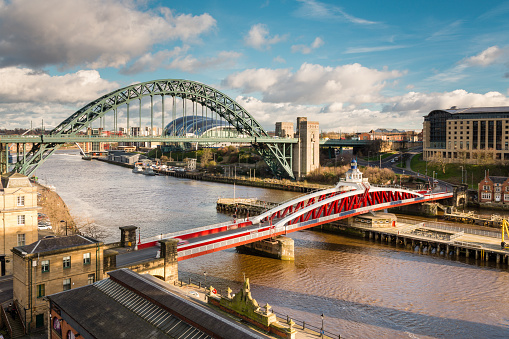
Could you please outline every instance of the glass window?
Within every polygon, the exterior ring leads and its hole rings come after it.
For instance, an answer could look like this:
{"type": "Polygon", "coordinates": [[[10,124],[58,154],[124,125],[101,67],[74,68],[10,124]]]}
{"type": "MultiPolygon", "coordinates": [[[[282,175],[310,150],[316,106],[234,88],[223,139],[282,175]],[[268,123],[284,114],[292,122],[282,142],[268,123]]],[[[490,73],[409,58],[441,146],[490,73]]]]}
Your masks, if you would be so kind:
{"type": "Polygon", "coordinates": [[[67,339],[75,339],[75,335],[70,329],[67,333],[67,339]]]}
{"type": "Polygon", "coordinates": [[[56,317],[54,317],[53,320],[53,329],[60,337],[62,333],[61,328],[61,320],[56,317]]]}
{"type": "Polygon", "coordinates": [[[71,288],[71,279],[69,278],[63,280],[63,289],[64,291],[72,289],[71,288]]]}
{"type": "Polygon", "coordinates": [[[93,284],[95,281],[95,274],[89,274],[88,277],[88,284],[93,284]]]}
{"type": "Polygon", "coordinates": [[[25,225],[25,215],[18,215],[17,217],[17,221],[18,225],[25,225]]]}
{"type": "Polygon", "coordinates": [[[70,256],[66,256],[64,257],[63,258],[63,268],[70,268],[71,264],[71,258],[70,256]]]}
{"type": "Polygon", "coordinates": [[[38,285],[37,286],[37,298],[40,298],[45,296],[45,286],[44,284],[40,284],[38,285]]]}
{"type": "Polygon", "coordinates": [[[86,265],[91,263],[91,258],[90,253],[84,253],[83,256],[83,264],[86,265]]]}
{"type": "Polygon", "coordinates": [[[25,234],[17,234],[17,241],[18,245],[16,246],[24,246],[25,244],[25,234]]]}
{"type": "Polygon", "coordinates": [[[49,272],[50,265],[50,261],[48,260],[42,260],[41,267],[42,273],[49,272]]]}
{"type": "Polygon", "coordinates": [[[25,197],[23,196],[18,196],[17,199],[17,206],[25,206],[25,197]]]}

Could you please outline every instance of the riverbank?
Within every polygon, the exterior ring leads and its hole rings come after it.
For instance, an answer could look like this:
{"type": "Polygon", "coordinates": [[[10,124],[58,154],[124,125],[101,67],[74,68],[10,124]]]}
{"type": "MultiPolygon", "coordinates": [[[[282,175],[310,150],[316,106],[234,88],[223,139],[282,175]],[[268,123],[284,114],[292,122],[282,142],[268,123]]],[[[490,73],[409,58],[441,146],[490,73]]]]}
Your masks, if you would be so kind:
{"type": "MultiPolygon", "coordinates": [[[[258,178],[234,177],[229,177],[197,172],[187,172],[156,170],[153,171],[161,175],[165,175],[182,178],[205,181],[224,183],[263,188],[274,189],[297,192],[307,193],[322,189],[333,187],[329,185],[312,184],[304,182],[295,182],[285,179],[282,180],[269,178],[262,179],[258,178]]],[[[102,158],[92,158],[96,160],[123,167],[129,168],[133,168],[133,165],[112,161],[102,158]]]]}
{"type": "Polygon", "coordinates": [[[59,235],[65,235],[65,229],[66,225],[72,229],[75,225],[69,209],[63,200],[56,191],[51,190],[50,188],[36,182],[32,182],[37,186],[38,192],[38,204],[41,208],[40,213],[47,215],[51,223],[52,230],[39,230],[39,234],[43,236],[54,234],[59,235]]]}

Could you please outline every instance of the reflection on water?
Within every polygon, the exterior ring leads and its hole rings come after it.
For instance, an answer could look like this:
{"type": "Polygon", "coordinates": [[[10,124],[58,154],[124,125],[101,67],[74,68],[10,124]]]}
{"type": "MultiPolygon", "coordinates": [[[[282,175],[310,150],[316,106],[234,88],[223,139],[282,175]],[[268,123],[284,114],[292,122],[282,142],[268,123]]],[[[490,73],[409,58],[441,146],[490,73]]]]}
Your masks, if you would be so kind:
{"type": "MultiPolygon", "coordinates": [[[[204,280],[203,272],[207,272],[207,282],[224,292],[229,285],[235,292],[241,287],[243,275],[250,278],[253,295],[262,306],[267,301],[278,311],[317,326],[321,323],[320,314],[324,313],[326,329],[348,338],[509,338],[509,302],[506,291],[509,281],[509,275],[505,267],[493,265],[482,267],[471,259],[467,262],[436,255],[422,255],[390,246],[342,236],[312,231],[304,231],[291,234],[295,242],[295,262],[287,262],[237,253],[232,249],[180,262],[179,273],[182,279],[204,280]]],[[[77,156],[57,154],[49,159],[38,171],[38,176],[55,186],[74,214],[88,216],[114,232],[111,241],[118,241],[118,226],[132,224],[142,227],[142,237],[228,220],[229,217],[216,213],[215,202],[219,196],[232,197],[233,186],[165,177],[148,177],[134,174],[127,169],[95,161],[83,161],[77,156]]],[[[255,197],[275,201],[288,200],[294,193],[237,186],[236,195],[242,197],[255,197]]]]}

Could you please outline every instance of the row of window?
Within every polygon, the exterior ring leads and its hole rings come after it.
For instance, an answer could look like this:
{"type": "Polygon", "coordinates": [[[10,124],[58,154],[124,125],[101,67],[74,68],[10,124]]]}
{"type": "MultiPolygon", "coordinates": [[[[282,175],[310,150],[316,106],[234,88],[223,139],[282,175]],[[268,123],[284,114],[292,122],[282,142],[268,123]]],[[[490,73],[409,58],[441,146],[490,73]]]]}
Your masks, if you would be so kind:
{"type": "MultiPolygon", "coordinates": [[[[492,190],[491,187],[493,186],[487,185],[483,185],[483,190],[487,191],[491,191],[492,190]]],[[[502,190],[503,189],[499,186],[496,186],[495,188],[495,192],[501,192],[502,190]]],[[[509,186],[506,186],[505,189],[506,192],[509,192],[509,186]]]]}
{"type": "MultiPolygon", "coordinates": [[[[41,263],[41,269],[42,273],[45,273],[50,271],[50,260],[42,260],[41,263]]],[[[63,259],[63,267],[64,269],[72,267],[71,266],[71,256],[64,256],[63,259]]],[[[89,253],[84,253],[83,256],[83,265],[89,265],[91,262],[91,254],[89,253]]]]}
{"type": "MultiPolygon", "coordinates": [[[[38,284],[37,287],[37,298],[41,298],[45,296],[46,295],[45,290],[45,284],[38,284]]],[[[71,278],[67,278],[63,279],[63,291],[70,290],[71,288],[71,278]]],[[[87,280],[87,284],[93,284],[95,281],[95,274],[88,274],[87,280]]]]}

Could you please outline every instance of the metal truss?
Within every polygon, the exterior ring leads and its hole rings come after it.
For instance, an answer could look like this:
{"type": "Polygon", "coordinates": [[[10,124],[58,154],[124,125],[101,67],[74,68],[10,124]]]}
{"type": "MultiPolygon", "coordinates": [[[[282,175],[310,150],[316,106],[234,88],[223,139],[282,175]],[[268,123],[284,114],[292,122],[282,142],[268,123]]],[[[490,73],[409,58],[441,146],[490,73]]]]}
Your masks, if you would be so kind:
{"type": "MultiPolygon", "coordinates": [[[[236,102],[225,94],[207,85],[192,81],[179,79],[165,79],[146,82],[128,86],[105,95],[91,102],[74,113],[52,130],[50,134],[55,136],[64,135],[74,135],[90,126],[93,122],[102,117],[108,112],[120,106],[148,96],[152,97],[158,95],[163,96],[167,95],[190,100],[208,108],[219,115],[239,132],[254,137],[268,137],[267,133],[257,121],[242,107],[236,102]]],[[[293,172],[284,148],[278,147],[276,143],[259,143],[255,142],[254,147],[264,159],[273,173],[279,177],[288,177],[293,178],[293,172]]],[[[29,151],[24,159],[15,164],[14,171],[30,176],[44,160],[60,147],[59,143],[46,143],[42,142],[37,144],[29,151]]]]}
{"type": "Polygon", "coordinates": [[[406,201],[413,198],[424,199],[423,195],[417,192],[396,188],[368,187],[363,190],[357,189],[355,190],[345,191],[340,188],[334,188],[316,192],[306,196],[298,198],[289,202],[276,207],[254,218],[253,222],[264,222],[268,221],[276,227],[310,221],[318,218],[340,216],[345,212],[349,212],[368,207],[373,207],[373,210],[391,207],[392,203],[406,201]]]}

